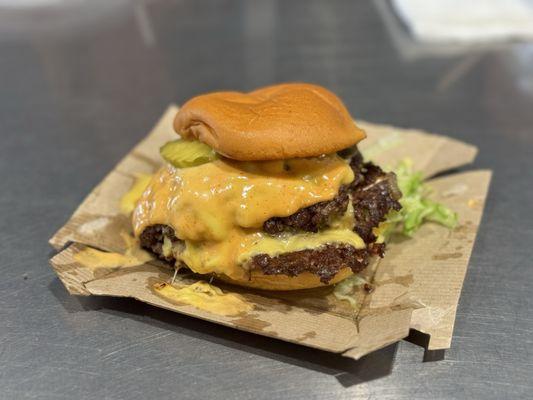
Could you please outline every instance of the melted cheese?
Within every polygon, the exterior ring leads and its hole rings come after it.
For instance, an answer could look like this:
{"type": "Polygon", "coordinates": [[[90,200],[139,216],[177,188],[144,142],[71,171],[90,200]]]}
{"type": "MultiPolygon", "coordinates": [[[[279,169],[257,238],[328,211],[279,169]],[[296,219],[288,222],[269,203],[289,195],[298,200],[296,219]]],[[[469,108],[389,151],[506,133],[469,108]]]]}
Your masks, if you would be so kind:
{"type": "Polygon", "coordinates": [[[88,268],[94,271],[101,269],[114,268],[120,268],[131,267],[143,264],[153,258],[149,253],[141,249],[137,243],[136,239],[121,231],[121,236],[124,241],[126,246],[126,250],[124,254],[112,252],[106,252],[87,247],[74,255],[74,259],[79,263],[88,268]]]}
{"type": "Polygon", "coordinates": [[[300,209],[319,202],[332,199],[337,193],[340,186],[353,180],[353,172],[347,163],[336,155],[319,158],[264,162],[234,162],[224,159],[185,169],[177,169],[169,165],[162,168],[155,176],[141,198],[134,213],[134,230],[137,235],[149,225],[158,223],[171,225],[180,239],[197,240],[223,240],[235,227],[248,228],[260,228],[265,220],[275,216],[288,216],[300,209]]]}
{"type": "Polygon", "coordinates": [[[136,178],[134,184],[127,193],[123,196],[120,201],[120,208],[123,214],[130,214],[135,208],[137,202],[149,184],[151,180],[153,175],[149,174],[139,174],[136,178]]]}
{"type": "Polygon", "coordinates": [[[242,296],[230,293],[225,293],[219,288],[206,282],[199,281],[191,285],[180,288],[176,288],[166,283],[159,283],[153,286],[155,293],[167,300],[174,303],[191,305],[199,309],[220,315],[228,316],[235,315],[252,310],[253,306],[247,302],[242,296]]]}
{"type": "Polygon", "coordinates": [[[145,262],[133,256],[110,252],[106,252],[91,248],[86,248],[74,255],[74,259],[79,263],[92,270],[96,270],[104,268],[108,268],[129,267],[139,265],[145,262]]]}
{"type": "Polygon", "coordinates": [[[285,253],[317,248],[329,243],[345,243],[359,249],[365,247],[364,241],[355,233],[349,229],[340,229],[336,230],[332,229],[323,231],[319,233],[310,233],[288,234],[275,237],[263,234],[257,234],[257,239],[242,252],[238,255],[237,262],[243,264],[252,257],[259,254],[267,254],[272,257],[285,253]]]}
{"type": "MultiPolygon", "coordinates": [[[[339,242],[351,244],[358,248],[364,247],[363,241],[347,228],[344,220],[333,230],[315,234],[304,234],[275,238],[261,232],[262,225],[268,218],[289,216],[302,208],[334,198],[342,185],[350,183],[354,177],[353,172],[348,164],[335,154],[317,158],[262,162],[238,162],[222,159],[195,167],[183,169],[177,169],[169,165],[158,171],[139,201],[133,215],[134,232],[138,236],[148,225],[165,224],[174,228],[177,237],[185,241],[185,250],[176,256],[196,272],[225,274],[234,279],[245,279],[249,274],[243,267],[247,259],[260,252],[275,255],[285,252],[317,247],[326,243],[339,242]]],[[[344,219],[354,220],[349,210],[344,219]]]]}

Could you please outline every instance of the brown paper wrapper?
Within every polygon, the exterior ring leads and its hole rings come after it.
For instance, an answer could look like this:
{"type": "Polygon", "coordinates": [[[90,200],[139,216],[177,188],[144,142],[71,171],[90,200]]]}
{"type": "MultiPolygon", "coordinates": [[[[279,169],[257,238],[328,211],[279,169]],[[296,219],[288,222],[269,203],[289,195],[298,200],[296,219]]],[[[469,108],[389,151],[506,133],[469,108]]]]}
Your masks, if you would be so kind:
{"type": "MultiPolygon", "coordinates": [[[[127,245],[121,234],[131,231],[130,218],[120,212],[120,199],[130,188],[139,173],[152,173],[161,166],[159,146],[176,137],[171,124],[178,107],[170,106],[150,134],[125,157],[86,198],[68,221],[49,241],[59,252],[50,263],[70,294],[131,297],[155,306],[243,330],[337,353],[355,359],[407,337],[411,328],[428,334],[428,350],[446,349],[450,347],[456,311],[464,278],[481,217],[491,175],[490,171],[475,171],[449,175],[430,180],[434,198],[459,212],[459,225],[452,230],[430,223],[424,224],[412,239],[395,238],[389,243],[386,258],[377,260],[363,273],[375,289],[370,294],[361,289],[357,293],[358,307],[352,307],[348,302],[336,300],[331,287],[293,292],[276,292],[258,291],[217,283],[224,292],[237,293],[253,306],[252,311],[234,316],[217,315],[188,305],[174,303],[154,294],[153,283],[169,281],[173,273],[170,268],[155,260],[134,267],[90,269],[76,261],[76,254],[88,247],[119,253],[127,252],[127,245]]],[[[383,166],[393,166],[407,156],[414,161],[414,167],[428,177],[470,163],[477,152],[476,147],[445,137],[419,131],[361,122],[369,137],[360,146],[373,160],[383,166]],[[380,149],[374,155],[371,149],[380,149]]],[[[194,277],[178,275],[174,285],[179,286],[195,282],[194,277]]]]}

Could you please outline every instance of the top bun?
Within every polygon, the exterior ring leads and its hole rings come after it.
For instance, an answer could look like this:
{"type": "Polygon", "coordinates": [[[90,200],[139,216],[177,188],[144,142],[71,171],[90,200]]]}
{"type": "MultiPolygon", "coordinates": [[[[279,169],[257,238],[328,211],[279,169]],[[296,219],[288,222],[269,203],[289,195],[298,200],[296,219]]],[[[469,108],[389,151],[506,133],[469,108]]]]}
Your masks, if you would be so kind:
{"type": "Polygon", "coordinates": [[[325,88],[316,85],[300,83],[289,83],[270,86],[247,93],[235,92],[218,92],[197,96],[188,101],[179,111],[174,120],[174,129],[184,138],[197,138],[228,158],[245,161],[286,159],[291,158],[312,157],[335,152],[351,146],[365,138],[365,132],[357,127],[341,100],[325,88]]]}

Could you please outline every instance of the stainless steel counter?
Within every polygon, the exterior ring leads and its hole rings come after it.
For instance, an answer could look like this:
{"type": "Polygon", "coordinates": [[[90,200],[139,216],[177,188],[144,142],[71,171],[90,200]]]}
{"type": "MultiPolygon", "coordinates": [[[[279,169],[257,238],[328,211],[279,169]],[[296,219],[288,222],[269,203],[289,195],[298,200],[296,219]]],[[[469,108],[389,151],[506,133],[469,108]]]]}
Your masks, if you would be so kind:
{"type": "Polygon", "coordinates": [[[533,398],[533,155],[533,43],[453,49],[413,44],[384,2],[342,1],[92,1],[53,4],[47,9],[7,8],[0,2],[0,301],[0,399],[150,399],[154,398],[253,399],[321,399],[376,398],[382,399],[475,398],[490,399],[533,398]],[[296,80],[321,83],[340,95],[356,118],[442,133],[477,145],[481,151],[473,167],[494,169],[494,179],[460,303],[452,348],[441,361],[423,362],[424,349],[406,341],[389,347],[357,361],[230,329],[158,309],[127,299],[70,297],[47,264],[52,252],[46,240],[62,225],[84,196],[150,128],[170,101],[180,103],[198,93],[220,89],[246,90],[274,82],[296,80]]]}

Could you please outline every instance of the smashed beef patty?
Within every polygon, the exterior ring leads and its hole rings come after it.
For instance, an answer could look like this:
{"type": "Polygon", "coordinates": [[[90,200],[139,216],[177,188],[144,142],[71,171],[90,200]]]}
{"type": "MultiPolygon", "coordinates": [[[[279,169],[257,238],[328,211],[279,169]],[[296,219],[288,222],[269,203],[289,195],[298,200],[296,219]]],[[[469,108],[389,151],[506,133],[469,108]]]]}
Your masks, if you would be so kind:
{"type": "Polygon", "coordinates": [[[329,221],[333,218],[342,216],[346,212],[349,200],[348,192],[349,188],[346,184],[339,189],[339,192],[335,198],[329,201],[323,201],[299,210],[295,213],[287,217],[274,217],[267,220],[263,225],[263,231],[270,234],[277,234],[289,230],[315,232],[315,233],[329,225],[329,221]]]}
{"type": "Polygon", "coordinates": [[[393,172],[386,173],[378,166],[370,162],[364,163],[361,153],[357,152],[350,160],[350,165],[355,174],[360,176],[359,182],[354,186],[352,182],[350,193],[354,212],[354,231],[367,243],[375,242],[376,237],[373,233],[373,229],[386,219],[387,214],[393,210],[398,211],[402,208],[399,200],[402,194],[397,185],[396,176],[393,172]]]}
{"type": "Polygon", "coordinates": [[[168,262],[173,265],[177,262],[173,255],[164,256],[163,248],[164,238],[167,237],[173,245],[179,243],[183,245],[183,241],[176,237],[174,229],[167,225],[159,224],[155,224],[144,229],[139,238],[141,247],[153,253],[163,260],[168,262]]]}
{"type": "MultiPolygon", "coordinates": [[[[386,173],[373,163],[364,163],[361,155],[357,150],[350,161],[355,177],[353,183],[341,187],[337,196],[333,199],[304,208],[287,217],[272,217],[264,223],[263,230],[268,233],[275,234],[287,231],[301,231],[316,232],[328,226],[332,218],[340,216],[345,213],[351,196],[354,212],[354,231],[360,235],[367,245],[365,249],[358,249],[346,244],[328,244],[315,249],[310,249],[287,253],[272,257],[266,254],[255,255],[249,262],[248,268],[260,268],[265,275],[279,275],[296,276],[304,272],[310,272],[320,277],[321,282],[327,284],[342,268],[349,268],[355,273],[359,272],[367,266],[371,255],[384,256],[385,243],[375,243],[376,238],[373,231],[386,217],[391,210],[398,210],[402,207],[398,201],[401,195],[396,183],[396,176],[392,173],[386,173]]],[[[173,245],[178,244],[183,245],[183,241],[177,238],[174,231],[170,226],[158,224],[146,228],[140,236],[141,246],[173,265],[177,260],[171,255],[164,256],[163,251],[164,238],[167,237],[173,245]]]]}
{"type": "MultiPolygon", "coordinates": [[[[383,249],[381,244],[371,244],[361,250],[346,244],[328,244],[315,249],[310,249],[286,253],[273,257],[266,254],[260,254],[251,258],[247,265],[250,270],[256,268],[261,270],[266,275],[285,275],[293,277],[305,272],[309,272],[318,276],[322,282],[326,284],[343,268],[350,268],[354,273],[359,272],[366,267],[372,254],[382,255],[383,249]]],[[[146,228],[140,236],[141,246],[155,254],[161,259],[173,265],[177,262],[173,256],[164,256],[163,251],[163,244],[165,236],[175,243],[184,243],[175,236],[174,230],[170,226],[158,224],[146,228]]]]}
{"type": "Polygon", "coordinates": [[[308,249],[294,252],[286,253],[273,257],[266,254],[255,255],[249,262],[249,266],[252,271],[255,268],[260,269],[266,275],[286,275],[292,277],[296,276],[304,272],[309,272],[318,276],[321,282],[327,284],[341,270],[345,268],[349,268],[355,273],[362,271],[368,265],[370,255],[377,251],[379,255],[379,246],[368,246],[367,248],[359,249],[347,244],[328,244],[315,249],[308,249]]]}
{"type": "Polygon", "coordinates": [[[371,231],[385,220],[389,210],[399,210],[401,206],[399,201],[401,194],[397,186],[395,173],[386,173],[379,167],[370,162],[364,163],[361,153],[355,149],[350,160],[350,166],[354,173],[354,180],[348,185],[341,186],[338,193],[332,200],[320,202],[301,209],[288,217],[272,217],[263,223],[263,230],[270,234],[276,234],[287,231],[299,231],[316,232],[329,226],[331,221],[345,213],[351,197],[354,210],[355,224],[355,231],[368,243],[377,240],[371,231]]]}

